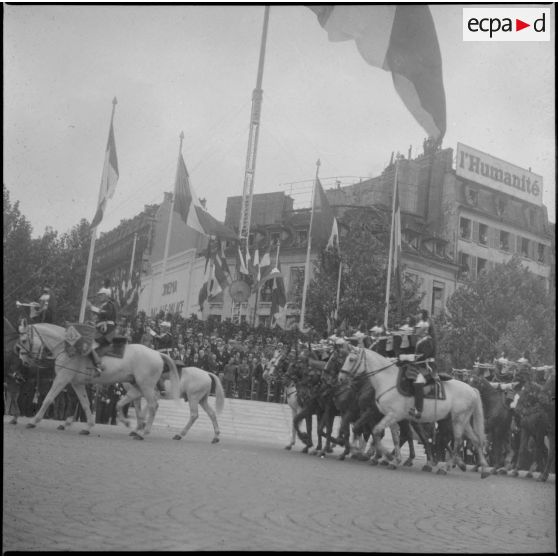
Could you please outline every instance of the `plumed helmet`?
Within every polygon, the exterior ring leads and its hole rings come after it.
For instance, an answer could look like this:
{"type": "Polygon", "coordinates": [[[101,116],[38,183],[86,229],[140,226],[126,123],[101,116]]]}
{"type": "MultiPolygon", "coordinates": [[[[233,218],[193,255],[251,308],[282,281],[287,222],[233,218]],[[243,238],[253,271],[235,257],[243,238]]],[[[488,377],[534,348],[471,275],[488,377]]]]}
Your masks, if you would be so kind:
{"type": "Polygon", "coordinates": [[[100,295],[105,295],[109,297],[112,295],[110,288],[105,287],[101,287],[103,288],[100,288],[97,294],[100,295]]]}
{"type": "Polygon", "coordinates": [[[170,328],[171,326],[170,322],[164,321],[160,323],[160,325],[161,327],[170,328]]]}

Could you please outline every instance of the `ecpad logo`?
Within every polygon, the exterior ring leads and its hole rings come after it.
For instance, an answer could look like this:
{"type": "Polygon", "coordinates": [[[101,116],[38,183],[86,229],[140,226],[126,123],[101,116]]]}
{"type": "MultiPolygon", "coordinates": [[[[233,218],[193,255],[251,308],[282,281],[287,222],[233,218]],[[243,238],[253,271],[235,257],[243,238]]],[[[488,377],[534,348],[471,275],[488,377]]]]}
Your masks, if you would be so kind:
{"type": "Polygon", "coordinates": [[[504,8],[463,8],[463,41],[550,41],[550,8],[515,8],[511,6],[504,8]]]}

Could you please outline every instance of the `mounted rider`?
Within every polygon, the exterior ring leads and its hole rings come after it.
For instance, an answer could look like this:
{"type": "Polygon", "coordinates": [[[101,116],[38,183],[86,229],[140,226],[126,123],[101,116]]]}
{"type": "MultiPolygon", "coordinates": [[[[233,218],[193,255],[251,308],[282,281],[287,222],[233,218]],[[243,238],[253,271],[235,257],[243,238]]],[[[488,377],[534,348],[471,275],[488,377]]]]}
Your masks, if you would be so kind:
{"type": "Polygon", "coordinates": [[[33,303],[34,307],[31,312],[31,317],[34,323],[54,323],[55,317],[56,301],[50,285],[44,285],[42,289],[42,293],[37,303],[33,303]]]}
{"type": "MultiPolygon", "coordinates": [[[[166,321],[162,321],[159,326],[160,333],[153,336],[153,342],[155,350],[164,353],[169,354],[173,348],[174,342],[172,335],[170,331],[171,323],[166,321]]],[[[166,391],[163,377],[161,376],[157,383],[157,387],[162,396],[166,391]]]]}
{"type": "Polygon", "coordinates": [[[409,410],[410,416],[417,420],[421,418],[423,409],[424,397],[424,388],[429,378],[437,380],[437,373],[434,358],[435,360],[436,346],[433,325],[426,310],[422,310],[420,318],[415,328],[415,333],[417,340],[415,348],[415,356],[413,364],[406,369],[406,377],[412,380],[415,400],[415,407],[409,410]]]}
{"type": "MultiPolygon", "coordinates": [[[[110,287],[110,280],[105,280],[104,285],[98,292],[96,298],[98,306],[90,306],[90,310],[96,315],[95,326],[96,330],[95,339],[99,346],[107,345],[111,343],[116,332],[117,319],[118,319],[116,302],[112,298],[112,293],[110,287]]],[[[95,377],[99,376],[104,367],[99,356],[93,347],[90,354],[96,371],[95,377]]]]}

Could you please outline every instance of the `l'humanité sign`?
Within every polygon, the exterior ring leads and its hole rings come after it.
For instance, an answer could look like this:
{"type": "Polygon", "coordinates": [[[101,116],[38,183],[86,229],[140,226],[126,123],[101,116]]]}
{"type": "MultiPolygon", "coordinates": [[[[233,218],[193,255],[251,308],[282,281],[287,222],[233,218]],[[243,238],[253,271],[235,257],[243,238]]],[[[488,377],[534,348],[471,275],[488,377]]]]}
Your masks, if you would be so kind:
{"type": "Polygon", "coordinates": [[[458,142],[457,150],[456,174],[468,180],[481,184],[536,205],[542,205],[542,177],[536,174],[501,160],[458,142]]]}

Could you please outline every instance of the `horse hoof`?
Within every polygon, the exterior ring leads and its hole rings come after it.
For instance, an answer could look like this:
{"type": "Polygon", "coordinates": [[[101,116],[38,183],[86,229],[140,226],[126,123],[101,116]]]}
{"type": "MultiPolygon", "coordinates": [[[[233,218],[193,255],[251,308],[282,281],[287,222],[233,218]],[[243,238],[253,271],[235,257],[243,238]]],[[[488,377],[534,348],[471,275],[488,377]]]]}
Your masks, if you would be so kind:
{"type": "Polygon", "coordinates": [[[389,465],[391,464],[387,461],[383,460],[379,462],[379,465],[384,466],[384,467],[389,465]]]}
{"type": "Polygon", "coordinates": [[[432,467],[429,465],[425,465],[422,467],[422,471],[427,472],[432,472],[432,467]]]}
{"type": "Polygon", "coordinates": [[[28,423],[26,426],[26,428],[31,429],[36,427],[36,424],[32,423],[28,423]]]}
{"type": "Polygon", "coordinates": [[[346,456],[344,455],[346,454],[340,454],[342,455],[338,456],[338,460],[343,461],[344,461],[346,456]]]}
{"type": "Polygon", "coordinates": [[[286,450],[290,450],[292,449],[292,445],[288,445],[283,448],[286,450]]]}
{"type": "Polygon", "coordinates": [[[90,432],[91,431],[87,430],[84,429],[79,432],[80,435],[84,435],[85,436],[90,434],[90,432]]]}
{"type": "Polygon", "coordinates": [[[134,431],[130,432],[129,435],[130,437],[134,437],[136,436],[136,432],[134,431]]]}
{"type": "Polygon", "coordinates": [[[17,423],[17,419],[13,418],[13,419],[9,421],[9,424],[14,425],[18,424],[17,423]]]}
{"type": "Polygon", "coordinates": [[[396,470],[397,468],[398,467],[394,464],[388,464],[388,469],[391,470],[396,470]]]}
{"type": "Polygon", "coordinates": [[[378,464],[378,460],[374,459],[371,459],[370,461],[370,465],[375,466],[379,465],[378,464]]]}
{"type": "Polygon", "coordinates": [[[144,437],[138,434],[135,435],[133,439],[135,440],[142,441],[144,440],[144,437]]]}
{"type": "Polygon", "coordinates": [[[492,475],[496,475],[498,474],[498,470],[494,467],[490,472],[492,475]]]}
{"type": "Polygon", "coordinates": [[[498,470],[498,474],[501,475],[507,476],[508,473],[506,469],[502,468],[498,470]]]}
{"type": "Polygon", "coordinates": [[[407,459],[403,464],[403,466],[408,467],[412,467],[413,463],[414,462],[410,459],[407,459]]]}
{"type": "Polygon", "coordinates": [[[218,437],[214,437],[211,442],[213,444],[217,443],[219,442],[219,438],[218,437]]]}
{"type": "Polygon", "coordinates": [[[466,465],[463,463],[458,463],[458,466],[461,471],[466,472],[466,465]]]}
{"type": "Polygon", "coordinates": [[[481,474],[481,479],[484,479],[490,476],[490,473],[485,471],[484,470],[481,474]]]}
{"type": "Polygon", "coordinates": [[[171,439],[176,440],[178,441],[182,439],[182,437],[181,436],[177,434],[178,435],[176,435],[171,439]]]}
{"type": "Polygon", "coordinates": [[[533,478],[533,474],[529,471],[525,476],[525,478],[533,478]]]}
{"type": "Polygon", "coordinates": [[[511,473],[511,476],[514,477],[518,477],[518,473],[519,474],[517,470],[513,470],[511,473]]]}
{"type": "Polygon", "coordinates": [[[307,454],[309,450],[308,446],[307,446],[303,448],[301,452],[307,454]]]}
{"type": "Polygon", "coordinates": [[[333,453],[333,448],[329,447],[325,450],[328,453],[333,453]]]}
{"type": "Polygon", "coordinates": [[[438,469],[437,473],[435,474],[439,475],[443,475],[443,476],[447,475],[447,471],[443,469],[438,469]]]}
{"type": "Polygon", "coordinates": [[[535,480],[538,482],[545,482],[547,481],[547,477],[543,475],[540,475],[542,476],[538,476],[540,477],[535,480]]]}
{"type": "Polygon", "coordinates": [[[57,430],[61,431],[65,430],[65,426],[63,425],[59,425],[57,428],[57,430]]]}

